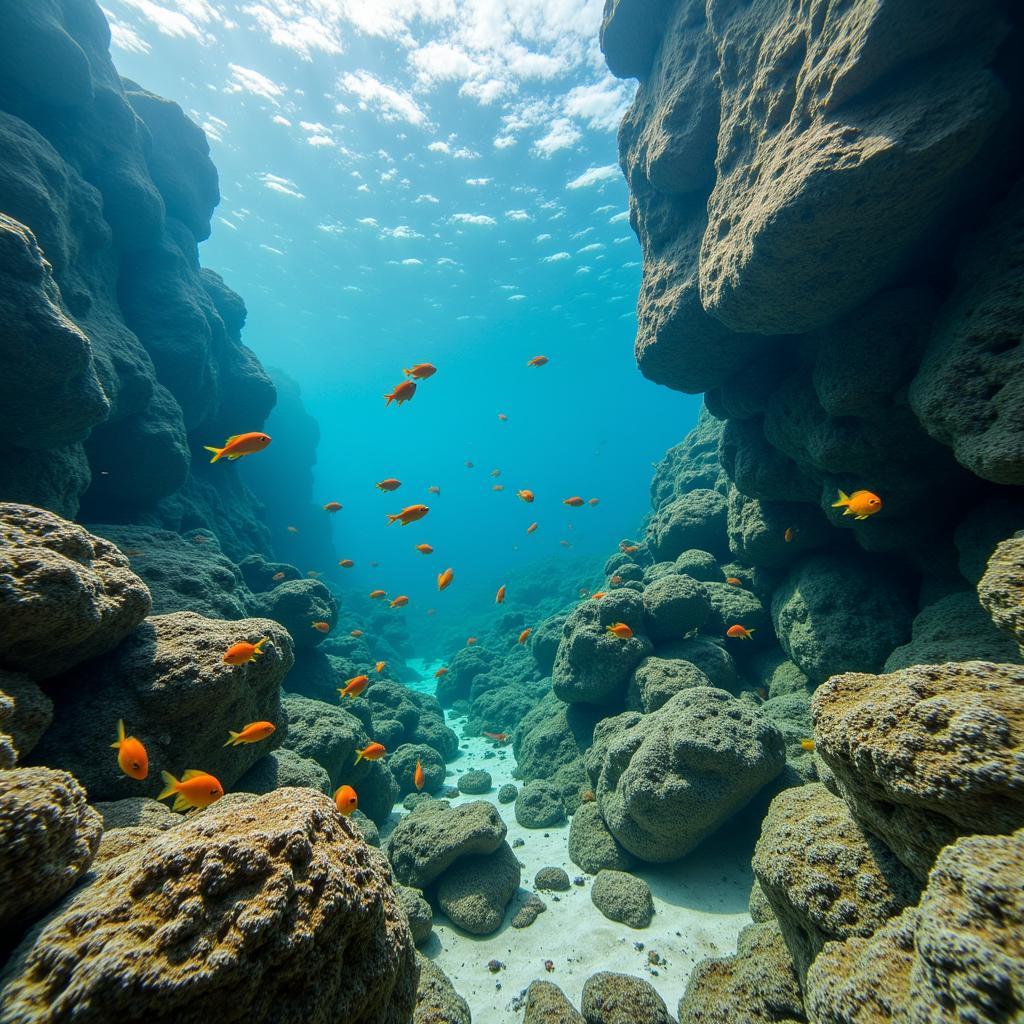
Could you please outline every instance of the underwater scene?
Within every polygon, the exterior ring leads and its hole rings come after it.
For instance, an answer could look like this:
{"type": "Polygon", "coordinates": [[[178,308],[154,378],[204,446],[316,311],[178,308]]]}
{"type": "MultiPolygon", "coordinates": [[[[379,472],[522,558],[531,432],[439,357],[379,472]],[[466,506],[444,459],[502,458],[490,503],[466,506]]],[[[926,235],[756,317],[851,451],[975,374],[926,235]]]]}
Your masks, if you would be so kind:
{"type": "Polygon", "coordinates": [[[1024,8],[1007,0],[0,0],[0,1024],[1024,1024],[1024,8]]]}

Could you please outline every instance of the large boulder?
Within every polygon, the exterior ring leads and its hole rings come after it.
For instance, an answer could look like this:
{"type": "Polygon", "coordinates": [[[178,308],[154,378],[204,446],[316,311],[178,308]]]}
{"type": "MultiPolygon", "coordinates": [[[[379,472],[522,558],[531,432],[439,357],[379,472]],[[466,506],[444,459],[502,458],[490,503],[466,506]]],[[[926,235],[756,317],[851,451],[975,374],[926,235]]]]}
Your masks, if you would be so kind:
{"type": "Polygon", "coordinates": [[[213,774],[227,790],[258,760],[283,742],[288,720],[281,707],[280,686],[292,663],[291,637],[275,622],[256,618],[230,622],[209,619],[186,611],[149,618],[113,651],[52,682],[56,706],[54,720],[32,755],[35,762],[68,769],[86,787],[92,800],[110,800],[139,795],[156,796],[163,787],[159,772],[164,769],[179,777],[184,770],[197,769],[213,774]],[[115,740],[118,719],[123,720],[128,734],[137,737],[146,747],[150,763],[149,777],[141,782],[122,774],[110,745],[115,740]],[[242,666],[225,665],[220,659],[229,646],[241,640],[252,642],[268,636],[263,655],[242,666]],[[225,747],[230,732],[257,720],[274,723],[277,731],[262,742],[225,747]]]}
{"type": "Polygon", "coordinates": [[[332,790],[330,777],[324,768],[312,759],[302,757],[290,749],[280,748],[259,759],[234,785],[234,791],[262,795],[281,788],[292,787],[312,788],[330,795],[332,790]]]}
{"type": "Polygon", "coordinates": [[[19,673],[11,673],[0,670],[0,701],[5,696],[13,703],[8,713],[0,713],[0,731],[9,735],[14,748],[22,759],[27,757],[51,723],[53,715],[53,702],[31,678],[19,673]]]}
{"type": "Polygon", "coordinates": [[[661,33],[671,8],[670,0],[606,0],[600,32],[601,49],[612,73],[620,78],[643,77],[651,66],[659,45],[661,33]]]}
{"type": "Polygon", "coordinates": [[[581,1007],[586,1024],[674,1024],[664,1002],[652,986],[642,979],[631,975],[602,971],[589,977],[583,987],[581,1007]]]}
{"type": "Polygon", "coordinates": [[[5,502],[0,507],[0,667],[25,672],[37,679],[51,678],[86,660],[110,651],[148,615],[151,603],[149,591],[131,569],[129,560],[110,542],[42,509],[5,502]]]}
{"type": "Polygon", "coordinates": [[[648,862],[672,861],[691,851],[784,769],[785,755],[782,737],[776,728],[747,705],[715,688],[696,688],[678,693],[657,711],[644,715],[630,712],[602,721],[596,729],[594,746],[587,754],[588,771],[596,782],[597,800],[601,815],[615,839],[632,854],[648,862]]]}
{"type": "Polygon", "coordinates": [[[594,875],[603,870],[627,871],[635,863],[634,859],[617,841],[605,825],[596,802],[590,801],[580,805],[571,819],[567,850],[570,860],[584,871],[594,875]]]}
{"type": "Polygon", "coordinates": [[[566,812],[558,787],[552,782],[541,779],[536,779],[526,783],[515,800],[515,815],[517,823],[526,828],[539,829],[559,825],[565,821],[566,812]]]}
{"type": "Polygon", "coordinates": [[[659,577],[645,587],[642,595],[647,632],[655,644],[681,638],[703,626],[711,610],[705,585],[685,575],[673,573],[659,577]]]}
{"type": "Polygon", "coordinates": [[[886,675],[847,674],[834,677],[816,690],[812,705],[817,755],[831,771],[837,788],[859,822],[880,838],[919,879],[925,879],[939,851],[965,833],[1006,834],[1024,826],[1024,667],[970,662],[929,666],[914,666],[886,675]]]}
{"type": "Polygon", "coordinates": [[[413,942],[384,861],[361,841],[325,795],[306,789],[287,789],[203,814],[106,863],[92,883],[71,896],[25,937],[0,976],[0,1022],[55,1018],[71,1005],[82,1024],[117,1018],[195,1024],[215,1018],[288,1021],[343,1020],[357,1024],[407,1024],[414,1008],[417,974],[413,942]],[[139,935],[145,934],[145,956],[140,956],[139,935]]]}
{"type": "Polygon", "coordinates": [[[420,971],[420,975],[416,993],[416,1005],[411,1024],[471,1024],[471,1014],[468,1004],[464,998],[458,994],[450,980],[432,960],[418,954],[417,961],[420,971]]]}
{"type": "Polygon", "coordinates": [[[696,687],[707,687],[713,685],[707,675],[692,662],[676,658],[666,658],[655,656],[648,656],[641,661],[632,674],[626,700],[627,709],[647,712],[656,711],[678,692],[696,687]]]}
{"type": "Polygon", "coordinates": [[[727,530],[727,500],[718,492],[710,489],[696,488],[665,504],[653,514],[647,529],[648,542],[657,560],[674,560],[687,549],[701,549],[721,556],[728,555],[727,530]]]}
{"type": "Polygon", "coordinates": [[[527,989],[523,1024],[585,1024],[584,1019],[558,987],[551,982],[534,980],[527,989]]]}
{"type": "Polygon", "coordinates": [[[628,872],[605,868],[598,871],[591,888],[591,900],[604,916],[610,920],[623,923],[634,929],[644,928],[649,925],[654,914],[653,898],[647,883],[628,872]]]}
{"type": "Polygon", "coordinates": [[[1001,542],[991,556],[978,586],[978,596],[981,603],[997,627],[1016,642],[1020,650],[1024,652],[1024,534],[1001,542]]]}
{"type": "Polygon", "coordinates": [[[314,579],[301,579],[283,582],[267,593],[254,596],[252,605],[255,613],[277,621],[291,634],[297,650],[307,650],[323,642],[326,635],[312,626],[317,622],[327,622],[330,631],[334,629],[338,618],[337,604],[332,593],[325,585],[314,579]]]}
{"type": "Polygon", "coordinates": [[[489,935],[500,927],[506,908],[519,887],[521,874],[519,862],[507,842],[502,841],[494,853],[462,856],[442,875],[436,890],[438,905],[454,924],[473,935],[489,935]]]}

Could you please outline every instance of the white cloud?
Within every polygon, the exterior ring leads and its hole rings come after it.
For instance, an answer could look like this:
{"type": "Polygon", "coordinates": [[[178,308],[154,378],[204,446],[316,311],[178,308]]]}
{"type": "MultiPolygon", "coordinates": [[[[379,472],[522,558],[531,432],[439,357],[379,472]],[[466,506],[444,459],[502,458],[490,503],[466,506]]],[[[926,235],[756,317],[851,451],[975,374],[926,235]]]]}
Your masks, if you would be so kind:
{"type": "Polygon", "coordinates": [[[517,140],[514,136],[506,135],[502,135],[495,138],[493,144],[496,149],[504,149],[516,145],[517,140]]]}
{"type": "Polygon", "coordinates": [[[228,228],[232,230],[237,231],[237,225],[223,217],[218,217],[219,222],[224,225],[228,228]]]}
{"type": "Polygon", "coordinates": [[[371,227],[376,228],[378,227],[378,223],[376,219],[372,217],[365,217],[357,219],[357,223],[362,225],[371,227]]]}
{"type": "Polygon", "coordinates": [[[277,113],[272,119],[272,123],[286,127],[291,127],[292,123],[289,119],[277,113]]]}
{"type": "Polygon", "coordinates": [[[465,183],[470,186],[485,186],[491,183],[493,179],[489,177],[480,177],[476,178],[468,178],[465,183]]]}
{"type": "Polygon", "coordinates": [[[310,3],[306,0],[263,0],[263,2],[251,3],[242,8],[242,13],[253,19],[256,28],[273,43],[295,51],[304,60],[311,61],[313,50],[328,54],[338,54],[342,52],[342,38],[339,25],[332,23],[325,9],[322,17],[314,8],[324,6],[316,2],[310,3]]]}
{"type": "Polygon", "coordinates": [[[327,234],[343,234],[346,230],[344,226],[332,221],[326,221],[317,225],[318,230],[327,234]]]}
{"type": "Polygon", "coordinates": [[[446,257],[441,257],[436,260],[436,264],[439,266],[458,266],[458,263],[454,260],[450,258],[446,257]]]}
{"type": "Polygon", "coordinates": [[[404,239],[416,239],[424,237],[408,225],[399,225],[393,228],[382,227],[380,236],[383,238],[404,239]]]}
{"type": "Polygon", "coordinates": [[[353,73],[349,72],[341,75],[338,81],[338,87],[358,97],[362,109],[376,109],[384,121],[403,120],[415,126],[425,126],[428,120],[426,114],[419,106],[411,95],[382,82],[366,70],[360,70],[353,73]]]}
{"type": "Polygon", "coordinates": [[[307,143],[311,146],[318,148],[329,147],[333,147],[335,143],[334,139],[328,135],[312,135],[307,137],[307,143]]]}
{"type": "Polygon", "coordinates": [[[543,262],[551,263],[558,262],[570,259],[571,258],[570,253],[563,251],[544,257],[543,262]]]}
{"type": "Polygon", "coordinates": [[[260,243],[260,248],[271,253],[276,255],[283,256],[284,252],[279,249],[263,243],[260,243]]]}
{"type": "Polygon", "coordinates": [[[169,6],[149,0],[121,0],[122,5],[137,12],[153,24],[161,34],[176,38],[191,38],[204,44],[215,42],[215,36],[202,27],[213,22],[223,22],[223,18],[219,11],[205,0],[182,0],[169,6]]]}
{"type": "Polygon", "coordinates": [[[305,197],[298,189],[297,185],[289,179],[274,175],[268,172],[257,175],[267,189],[298,199],[304,199],[305,197]]]}
{"type": "Polygon", "coordinates": [[[440,140],[435,140],[426,147],[430,151],[447,154],[451,154],[451,148],[447,142],[440,140]]]}
{"type": "Polygon", "coordinates": [[[591,243],[584,246],[577,251],[581,254],[591,252],[595,252],[604,249],[605,247],[603,243],[591,243]]]}
{"type": "Polygon", "coordinates": [[[418,259],[414,258],[409,258],[401,260],[402,266],[422,266],[422,261],[418,259]]]}
{"type": "Polygon", "coordinates": [[[608,223],[613,224],[629,220],[629,211],[622,211],[610,217],[608,223]]]}
{"type": "Polygon", "coordinates": [[[542,233],[535,237],[535,242],[541,242],[549,240],[552,236],[548,233],[542,233]]]}
{"type": "Polygon", "coordinates": [[[119,20],[114,13],[106,8],[101,8],[110,25],[112,45],[126,52],[142,54],[150,53],[151,46],[133,27],[119,20]]]}
{"type": "Polygon", "coordinates": [[[589,85],[577,86],[570,90],[564,100],[564,109],[568,115],[586,121],[589,127],[600,130],[612,131],[616,130],[631,102],[636,90],[636,83],[632,81],[625,81],[606,75],[600,82],[589,85]]]}
{"type": "Polygon", "coordinates": [[[594,212],[597,214],[603,214],[615,209],[615,206],[611,204],[606,204],[596,208],[594,212]]]}
{"type": "Polygon", "coordinates": [[[438,198],[430,194],[419,194],[414,202],[419,203],[428,203],[435,204],[439,203],[438,198]]]}
{"type": "Polygon", "coordinates": [[[451,216],[451,221],[454,223],[468,224],[482,226],[492,226],[497,223],[494,217],[481,214],[457,213],[451,216]]]}
{"type": "Polygon", "coordinates": [[[592,167],[567,183],[566,188],[575,189],[597,185],[619,176],[620,172],[617,163],[596,167],[592,167]]]}
{"type": "Polygon", "coordinates": [[[285,88],[259,72],[230,62],[228,66],[232,76],[232,81],[225,87],[225,91],[231,93],[246,92],[267,99],[276,105],[278,97],[284,94],[285,88]]]}
{"type": "Polygon", "coordinates": [[[513,221],[528,221],[532,219],[527,211],[520,209],[516,209],[514,210],[506,210],[505,213],[506,218],[513,221]]]}
{"type": "Polygon", "coordinates": [[[362,193],[369,193],[370,191],[369,186],[364,183],[357,187],[356,191],[362,193]]]}
{"type": "Polygon", "coordinates": [[[308,132],[316,134],[326,134],[329,130],[326,126],[318,122],[311,122],[303,120],[299,122],[299,127],[308,132]]]}
{"type": "Polygon", "coordinates": [[[520,301],[525,300],[527,296],[524,294],[516,294],[508,296],[508,301],[520,301]]]}
{"type": "Polygon", "coordinates": [[[572,234],[571,237],[574,240],[580,239],[593,232],[594,229],[591,225],[572,234]]]}
{"type": "Polygon", "coordinates": [[[579,141],[583,134],[578,129],[568,118],[556,118],[551,124],[546,134],[534,142],[533,149],[547,158],[557,151],[571,147],[579,141]]]}

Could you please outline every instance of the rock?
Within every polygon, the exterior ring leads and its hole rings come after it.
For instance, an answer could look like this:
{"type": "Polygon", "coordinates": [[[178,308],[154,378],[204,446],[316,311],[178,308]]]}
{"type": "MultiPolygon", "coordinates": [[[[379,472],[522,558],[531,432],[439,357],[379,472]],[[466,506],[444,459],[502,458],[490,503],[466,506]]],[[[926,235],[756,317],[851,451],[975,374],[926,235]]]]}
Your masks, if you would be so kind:
{"type": "Polygon", "coordinates": [[[965,833],[1009,833],[1024,825],[1024,704],[1021,699],[1024,667],[972,662],[910,667],[884,676],[851,673],[834,677],[817,689],[812,704],[816,753],[834,774],[835,785],[858,821],[878,836],[919,879],[925,879],[939,851],[965,833]]]}
{"type": "Polygon", "coordinates": [[[274,619],[287,629],[294,641],[296,650],[305,650],[316,646],[325,639],[325,635],[312,627],[313,622],[326,621],[332,631],[336,627],[338,612],[334,597],[325,585],[312,578],[282,582],[270,592],[254,596],[254,611],[269,619],[274,619]]]}
{"type": "Polygon", "coordinates": [[[648,526],[647,540],[656,558],[660,560],[674,560],[686,550],[697,548],[717,555],[728,554],[727,535],[727,501],[718,491],[698,488],[686,493],[663,506],[654,513],[648,526]]]}
{"type": "Polygon", "coordinates": [[[696,687],[709,687],[712,681],[695,665],[688,661],[650,656],[643,659],[633,673],[626,699],[627,709],[649,712],[657,710],[678,692],[696,687]]]}
{"type": "Polygon", "coordinates": [[[679,1024],[734,1024],[737,1020],[749,1024],[795,1024],[806,1021],[798,978],[778,924],[773,920],[748,926],[739,933],[736,955],[700,961],[692,971],[685,992],[678,1005],[679,1024]]]}
{"type": "Polygon", "coordinates": [[[583,1017],[573,1006],[558,986],[546,981],[531,981],[527,991],[523,1024],[586,1024],[583,1017]]]}
{"type": "Polygon", "coordinates": [[[86,802],[85,792],[69,773],[43,768],[16,768],[0,772],[0,885],[4,894],[0,909],[0,927],[13,939],[19,929],[32,922],[44,911],[71,889],[91,864],[98,848],[102,831],[102,819],[86,802]]]}
{"type": "Polygon", "coordinates": [[[651,985],[639,978],[628,975],[609,972],[600,972],[589,977],[584,985],[582,996],[582,1011],[586,1024],[673,1024],[664,1002],[651,985]]]}
{"type": "Polygon", "coordinates": [[[647,632],[655,643],[679,639],[703,626],[711,610],[707,591],[703,584],[687,576],[674,574],[663,576],[646,586],[643,593],[643,600],[647,632]]]}
{"type": "Polygon", "coordinates": [[[387,764],[398,785],[399,795],[417,792],[414,779],[417,760],[420,764],[424,774],[424,793],[436,793],[444,786],[446,774],[444,762],[441,756],[435,749],[424,744],[402,744],[389,756],[387,764]]]}
{"type": "Polygon", "coordinates": [[[128,559],[110,542],[94,536],[78,526],[42,509],[6,502],[0,504],[0,640],[0,666],[41,679],[49,679],[86,660],[110,651],[144,619],[150,608],[150,595],[144,583],[132,572],[128,559]]]}
{"type": "Polygon", "coordinates": [[[502,804],[506,804],[514,802],[518,796],[519,792],[518,788],[513,783],[506,783],[501,786],[498,791],[497,798],[498,802],[502,804]]]}
{"type": "Polygon", "coordinates": [[[488,793],[492,787],[492,779],[488,772],[481,770],[472,770],[459,776],[457,786],[460,792],[474,795],[488,793]]]}
{"type": "Polygon", "coordinates": [[[416,992],[416,1005],[411,1024],[471,1024],[471,1016],[468,1004],[456,991],[450,980],[433,961],[418,954],[416,959],[420,970],[419,981],[416,992]]]}
{"type": "Polygon", "coordinates": [[[26,759],[52,721],[53,713],[53,702],[32,679],[24,675],[0,671],[0,694],[6,695],[14,703],[9,713],[0,722],[0,731],[8,734],[19,756],[26,759]]]}
{"type": "Polygon", "coordinates": [[[104,830],[93,863],[94,868],[117,857],[134,852],[151,840],[160,836],[164,830],[152,826],[140,825],[104,830]]]}
{"type": "Polygon", "coordinates": [[[770,568],[784,568],[808,551],[828,545],[831,532],[828,521],[818,507],[798,502],[771,502],[748,497],[731,487],[728,500],[728,527],[730,551],[738,560],[747,564],[770,568]],[[791,531],[791,541],[786,540],[787,530],[791,531]]]}
{"type": "Polygon", "coordinates": [[[516,929],[522,929],[528,927],[534,923],[539,915],[547,910],[546,903],[535,894],[531,893],[524,897],[519,906],[515,911],[510,922],[511,926],[516,929]]]}
{"type": "Polygon", "coordinates": [[[553,783],[542,780],[534,780],[525,784],[515,802],[515,813],[516,821],[525,828],[546,828],[560,824],[565,821],[566,813],[559,790],[553,783]]]}
{"type": "Polygon", "coordinates": [[[748,911],[754,923],[776,922],[775,915],[756,877],[748,901],[748,911]]]}
{"type": "Polygon", "coordinates": [[[813,726],[810,708],[810,694],[805,690],[774,697],[756,706],[759,714],[772,723],[782,736],[785,745],[788,767],[796,770],[804,782],[817,782],[816,760],[813,751],[803,749],[802,743],[812,736],[813,726]]]}
{"type": "Polygon", "coordinates": [[[657,656],[668,661],[683,661],[691,663],[709,679],[711,686],[734,693],[738,693],[742,683],[733,657],[724,646],[724,639],[718,642],[707,637],[697,636],[672,643],[659,648],[657,656]]]}
{"type": "Polygon", "coordinates": [[[753,868],[761,890],[779,923],[800,979],[827,942],[869,936],[920,896],[920,884],[881,841],[858,825],[844,802],[817,783],[784,790],[772,801],[755,850],[753,868]]]}
{"type": "Polygon", "coordinates": [[[688,549],[678,555],[674,563],[677,572],[688,576],[700,582],[724,582],[724,575],[714,555],[709,552],[696,549],[688,549]]]}
{"type": "Polygon", "coordinates": [[[500,928],[506,908],[519,886],[520,880],[520,864],[508,844],[503,839],[494,853],[462,856],[440,877],[436,891],[439,906],[454,924],[473,935],[488,935],[500,928]]]}
{"type": "Polygon", "coordinates": [[[569,890],[571,884],[567,872],[560,867],[548,866],[540,869],[535,876],[534,881],[535,888],[544,891],[550,890],[560,892],[569,890]]]}
{"type": "Polygon", "coordinates": [[[597,874],[591,890],[591,900],[605,917],[611,920],[624,923],[633,928],[645,928],[650,924],[654,911],[652,895],[646,882],[626,872],[602,868],[597,874]]]}
{"type": "Polygon", "coordinates": [[[978,585],[979,600],[997,628],[1015,640],[1019,648],[1024,652],[1024,536],[1015,536],[999,544],[989,560],[987,568],[978,585]]]}
{"type": "Polygon", "coordinates": [[[533,628],[530,639],[530,649],[539,671],[544,675],[550,675],[552,670],[558,646],[562,636],[562,628],[567,617],[563,614],[558,614],[545,619],[533,628]]]}
{"type": "Polygon", "coordinates": [[[262,795],[283,787],[303,787],[316,789],[328,795],[332,793],[331,780],[326,770],[314,760],[302,757],[293,750],[279,749],[268,754],[257,761],[234,785],[234,790],[262,795]]]}
{"type": "Polygon", "coordinates": [[[71,1000],[83,1022],[143,1016],[152,1022],[200,1022],[214,1014],[260,1018],[269,1006],[288,1007],[287,1015],[310,1020],[331,1018],[405,1024],[413,1012],[417,974],[412,940],[385,866],[353,833],[326,796],[307,789],[284,789],[211,815],[196,817],[107,864],[92,883],[72,895],[27,935],[3,970],[0,1022],[53,1015],[61,999],[71,1000]],[[147,956],[139,958],[137,934],[123,925],[126,919],[147,930],[147,956]]]}
{"type": "Polygon", "coordinates": [[[477,645],[460,649],[448,664],[448,673],[437,681],[436,691],[437,697],[443,707],[450,707],[456,700],[469,698],[472,684],[475,678],[489,669],[494,661],[493,653],[477,645]]]}
{"type": "Polygon", "coordinates": [[[782,770],[785,760],[782,737],[773,725],[727,693],[713,688],[696,688],[678,693],[659,710],[643,716],[632,711],[600,722],[595,732],[595,744],[587,756],[588,771],[596,778],[597,804],[608,829],[620,844],[643,861],[660,862],[675,860],[689,852],[737,811],[782,770]]]}
{"type": "Polygon", "coordinates": [[[92,806],[101,816],[104,830],[110,830],[137,827],[164,830],[174,827],[182,823],[183,819],[181,815],[173,811],[169,805],[150,798],[142,797],[132,797],[110,802],[98,802],[92,806]]]}
{"type": "Polygon", "coordinates": [[[495,806],[485,801],[473,801],[452,809],[444,802],[430,800],[418,805],[414,811],[401,819],[388,840],[387,851],[397,880],[404,885],[424,889],[444,873],[459,859],[466,856],[493,854],[503,843],[507,830],[495,806]]]}
{"type": "Polygon", "coordinates": [[[563,627],[563,636],[558,648],[552,672],[552,684],[555,695],[563,701],[599,704],[617,703],[623,698],[631,671],[642,658],[652,652],[652,644],[640,633],[644,620],[643,603],[639,596],[627,590],[615,590],[601,600],[582,602],[570,613],[563,627]],[[635,632],[631,638],[624,640],[608,632],[608,627],[617,622],[623,622],[635,632]]]}
{"type": "Polygon", "coordinates": [[[823,1024],[851,1024],[855,1022],[929,1020],[951,1024],[956,1021],[1011,1021],[1024,1000],[1024,945],[1024,901],[1019,879],[1024,875],[1024,831],[1008,836],[971,836],[960,839],[939,853],[918,907],[912,907],[867,938],[852,938],[843,943],[828,943],[807,974],[806,999],[810,1019],[823,1024]]]}
{"type": "Polygon", "coordinates": [[[256,618],[226,623],[184,611],[146,619],[112,652],[78,667],[52,684],[56,707],[54,720],[32,755],[35,761],[69,770],[84,785],[93,801],[143,795],[156,797],[164,787],[159,772],[162,767],[179,777],[186,769],[199,769],[213,774],[226,790],[232,787],[253,764],[283,742],[289,724],[280,702],[280,684],[292,664],[291,638],[277,623],[256,618]],[[145,744],[151,767],[146,781],[133,780],[119,771],[116,756],[97,757],[97,751],[108,751],[121,718],[127,731],[145,744]],[[223,665],[222,654],[238,640],[254,641],[269,636],[263,655],[242,666],[223,665]],[[278,731],[259,743],[225,747],[229,732],[256,721],[271,721],[278,731]]]}
{"type": "Polygon", "coordinates": [[[668,0],[606,0],[600,33],[601,50],[612,73],[621,78],[641,78],[649,69],[659,46],[661,32],[672,6],[668,0]]]}
{"type": "Polygon", "coordinates": [[[571,819],[568,841],[568,854],[571,861],[587,873],[595,874],[604,869],[627,871],[635,863],[633,857],[618,843],[605,824],[596,803],[582,803],[571,819]]]}
{"type": "Polygon", "coordinates": [[[711,610],[704,624],[704,632],[721,639],[722,644],[731,645],[741,642],[727,636],[727,629],[735,624],[741,624],[756,635],[742,641],[744,652],[754,651],[766,645],[774,645],[771,620],[766,610],[757,596],[745,588],[723,583],[709,583],[705,585],[711,610]]]}
{"type": "Polygon", "coordinates": [[[417,947],[422,945],[429,937],[432,931],[432,923],[433,915],[430,905],[424,897],[421,890],[403,885],[396,885],[395,890],[400,906],[408,921],[413,941],[417,947]]]}
{"type": "Polygon", "coordinates": [[[912,608],[906,584],[893,567],[864,556],[846,557],[829,554],[809,555],[796,564],[772,597],[772,618],[781,646],[788,656],[815,684],[843,671],[877,671],[894,648],[910,639],[912,608]]]}
{"type": "Polygon", "coordinates": [[[1024,521],[1024,500],[1014,492],[1006,493],[1004,488],[996,495],[975,505],[953,531],[953,539],[957,553],[957,566],[962,576],[972,585],[977,585],[987,570],[989,561],[997,546],[1003,541],[1013,537],[1024,521]]]}
{"type": "Polygon", "coordinates": [[[358,809],[349,816],[349,823],[369,846],[380,847],[380,837],[378,828],[375,822],[362,811],[358,809]]]}

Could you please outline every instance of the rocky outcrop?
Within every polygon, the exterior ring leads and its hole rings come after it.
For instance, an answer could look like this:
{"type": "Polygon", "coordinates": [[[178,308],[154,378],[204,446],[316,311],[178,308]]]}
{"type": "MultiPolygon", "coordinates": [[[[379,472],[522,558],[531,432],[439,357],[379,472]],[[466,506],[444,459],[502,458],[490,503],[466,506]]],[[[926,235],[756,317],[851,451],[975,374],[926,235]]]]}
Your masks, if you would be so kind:
{"type": "Polygon", "coordinates": [[[981,603],[999,629],[1014,640],[1024,656],[1024,536],[1017,535],[999,544],[992,555],[978,585],[978,596],[981,603]]]}
{"type": "Polygon", "coordinates": [[[584,984],[581,1003],[582,1014],[587,1024],[672,1024],[672,1020],[662,999],[648,982],[631,975],[603,971],[591,976],[584,984]]]}
{"type": "Polygon", "coordinates": [[[411,1024],[471,1024],[471,1015],[467,1001],[457,993],[448,977],[428,958],[417,955],[417,961],[420,971],[420,976],[416,994],[416,1004],[411,1024]]]}
{"type": "Polygon", "coordinates": [[[473,935],[489,935],[500,927],[506,908],[519,887],[521,874],[519,862],[508,843],[503,841],[492,854],[460,856],[454,865],[444,872],[437,886],[437,901],[439,906],[454,924],[473,935]]]}
{"type": "Polygon", "coordinates": [[[28,756],[53,720],[53,703],[34,681],[25,675],[0,671],[0,701],[5,697],[11,702],[11,707],[5,712],[0,713],[0,732],[8,734],[14,749],[22,759],[28,756]]]}

